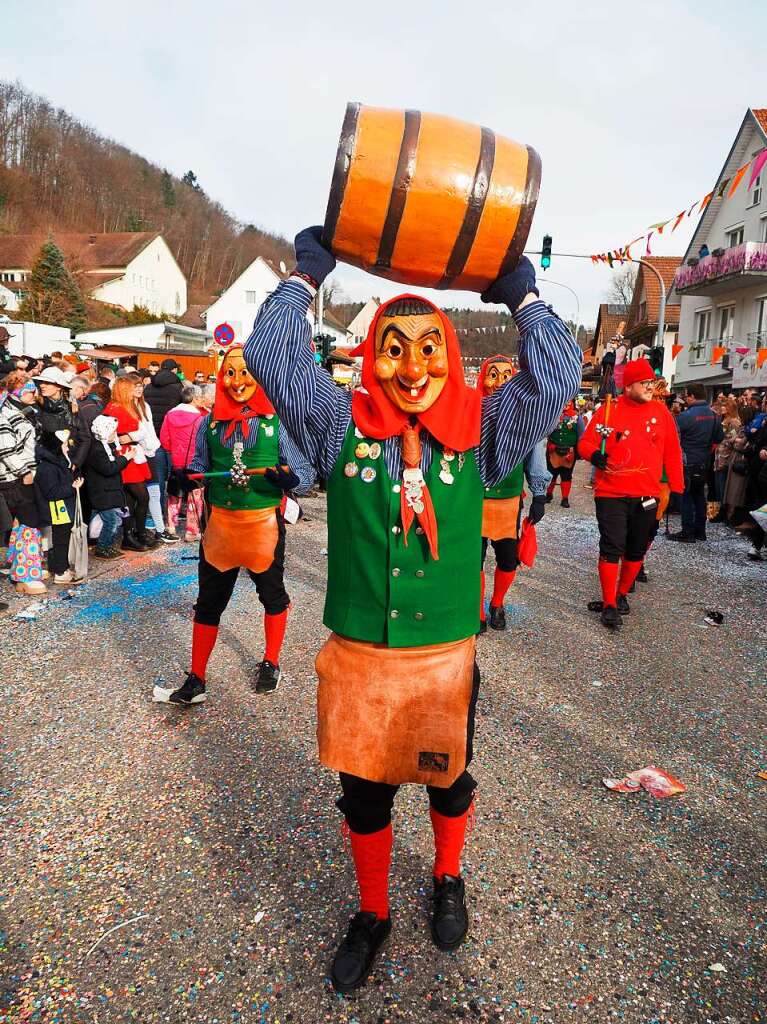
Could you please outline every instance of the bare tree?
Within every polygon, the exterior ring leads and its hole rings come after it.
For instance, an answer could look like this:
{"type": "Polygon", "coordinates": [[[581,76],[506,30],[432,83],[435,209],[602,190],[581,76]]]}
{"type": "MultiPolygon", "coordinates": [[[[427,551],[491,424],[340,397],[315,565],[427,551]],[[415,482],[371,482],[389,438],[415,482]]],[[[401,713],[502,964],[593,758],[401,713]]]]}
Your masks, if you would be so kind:
{"type": "Polygon", "coordinates": [[[624,305],[628,308],[632,301],[638,268],[633,264],[629,264],[622,267],[613,269],[611,281],[606,292],[605,297],[609,303],[624,305]]]}

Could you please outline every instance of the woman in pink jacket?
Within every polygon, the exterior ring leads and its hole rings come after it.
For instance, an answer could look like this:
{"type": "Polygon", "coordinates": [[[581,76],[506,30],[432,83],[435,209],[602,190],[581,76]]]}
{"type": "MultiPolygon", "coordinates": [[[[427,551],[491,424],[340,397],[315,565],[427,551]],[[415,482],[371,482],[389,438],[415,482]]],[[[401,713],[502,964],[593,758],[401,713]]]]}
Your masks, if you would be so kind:
{"type": "MultiPolygon", "coordinates": [[[[182,392],[182,403],[169,411],[164,418],[160,433],[160,443],[170,453],[173,470],[182,470],[188,467],[194,455],[196,434],[202,417],[208,411],[202,389],[196,385],[186,384],[182,392]]],[[[175,535],[184,499],[186,496],[187,504],[185,540],[189,542],[199,541],[203,511],[203,490],[199,485],[188,491],[192,483],[184,480],[174,473],[168,483],[168,510],[169,528],[175,535]]]]}

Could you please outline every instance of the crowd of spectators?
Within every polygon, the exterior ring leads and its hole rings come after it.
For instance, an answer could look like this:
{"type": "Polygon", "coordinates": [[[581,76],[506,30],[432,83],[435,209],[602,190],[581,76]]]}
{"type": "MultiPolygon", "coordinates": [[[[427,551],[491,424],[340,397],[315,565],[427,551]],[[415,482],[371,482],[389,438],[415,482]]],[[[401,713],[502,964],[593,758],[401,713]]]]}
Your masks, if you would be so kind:
{"type": "Polygon", "coordinates": [[[66,357],[57,351],[42,359],[9,356],[6,338],[0,337],[0,542],[8,551],[0,570],[20,594],[43,595],[51,584],[70,588],[85,581],[73,554],[73,528],[81,515],[87,526],[92,557],[104,560],[120,559],[126,551],[147,551],[160,545],[199,540],[204,516],[201,485],[184,474],[192,460],[197,426],[213,404],[216,380],[198,372],[194,382],[184,381],[180,365],[171,357],[142,368],[98,364],[76,354],[66,357]]]}

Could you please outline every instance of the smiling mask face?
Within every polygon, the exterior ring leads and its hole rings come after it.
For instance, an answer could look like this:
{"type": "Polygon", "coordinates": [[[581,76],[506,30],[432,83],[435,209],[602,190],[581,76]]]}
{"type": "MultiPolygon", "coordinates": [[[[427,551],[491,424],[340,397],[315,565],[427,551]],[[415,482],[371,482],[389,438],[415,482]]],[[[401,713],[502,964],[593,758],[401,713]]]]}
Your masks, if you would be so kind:
{"type": "Polygon", "coordinates": [[[499,360],[491,362],[486,370],[483,382],[483,386],[485,394],[490,395],[499,387],[511,380],[514,374],[514,369],[511,363],[505,360],[499,360]]]}
{"type": "Polygon", "coordinates": [[[375,345],[376,358],[374,372],[388,398],[396,406],[408,414],[420,413],[431,407],[439,396],[447,380],[448,372],[447,346],[441,319],[436,312],[409,315],[381,316],[376,324],[375,345]]]}
{"type": "Polygon", "coordinates": [[[242,351],[238,349],[227,354],[223,360],[221,372],[221,380],[223,388],[234,401],[240,403],[246,403],[252,398],[256,391],[258,385],[250,373],[243,358],[242,351]]]}

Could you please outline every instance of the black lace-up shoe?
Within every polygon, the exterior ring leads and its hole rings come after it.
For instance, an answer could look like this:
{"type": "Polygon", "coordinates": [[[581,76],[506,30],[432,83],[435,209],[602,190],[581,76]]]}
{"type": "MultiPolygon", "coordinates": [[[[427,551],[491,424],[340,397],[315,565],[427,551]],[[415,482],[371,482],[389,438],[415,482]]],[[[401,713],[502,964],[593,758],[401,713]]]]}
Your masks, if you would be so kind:
{"type": "Polygon", "coordinates": [[[456,949],[463,941],[468,931],[469,922],[465,899],[465,886],[462,878],[444,875],[441,883],[434,879],[433,911],[431,926],[431,932],[434,943],[440,950],[447,951],[456,949]]]}
{"type": "Polygon", "coordinates": [[[620,615],[628,615],[630,612],[630,608],[629,603],[626,596],[619,594],[617,597],[617,610],[620,615]]]}
{"type": "Polygon", "coordinates": [[[643,583],[649,582],[649,579],[643,565],[636,577],[636,581],[643,583]]]}
{"type": "Polygon", "coordinates": [[[561,501],[561,507],[566,509],[571,508],[570,503],[568,498],[563,498],[561,501]]]}
{"type": "Polygon", "coordinates": [[[331,979],[334,989],[343,994],[350,993],[363,985],[372,968],[377,952],[391,932],[391,916],[381,921],[372,912],[358,912],[351,920],[345,937],[338,948],[331,967],[331,979]]]}
{"type": "Polygon", "coordinates": [[[272,693],[277,689],[282,676],[279,666],[275,665],[267,660],[263,660],[260,665],[255,689],[257,693],[272,693]]]}
{"type": "Polygon", "coordinates": [[[189,672],[181,688],[171,689],[155,686],[153,692],[153,701],[156,702],[188,705],[200,703],[206,701],[206,685],[196,674],[189,672]]]}
{"type": "Polygon", "coordinates": [[[493,630],[502,631],[506,629],[506,620],[504,606],[494,607],[491,604],[490,609],[490,626],[493,630]]]}
{"type": "Polygon", "coordinates": [[[601,623],[607,628],[614,631],[621,627],[621,618],[617,606],[604,606],[601,613],[601,623]]]}

